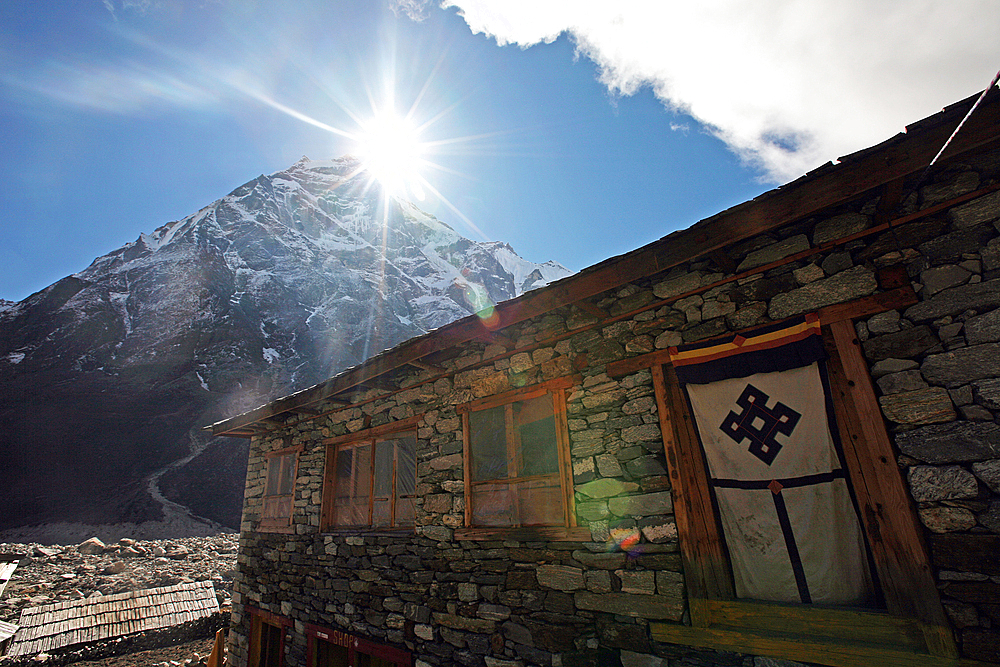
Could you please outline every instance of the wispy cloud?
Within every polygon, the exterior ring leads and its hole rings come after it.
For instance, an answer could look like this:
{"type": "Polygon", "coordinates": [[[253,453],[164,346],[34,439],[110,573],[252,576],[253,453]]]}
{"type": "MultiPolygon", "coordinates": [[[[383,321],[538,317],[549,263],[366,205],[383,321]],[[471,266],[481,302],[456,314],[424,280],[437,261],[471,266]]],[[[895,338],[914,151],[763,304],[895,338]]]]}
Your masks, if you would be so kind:
{"type": "Polygon", "coordinates": [[[398,15],[402,14],[414,21],[421,22],[427,18],[431,9],[429,0],[389,0],[389,5],[391,10],[398,15]]]}
{"type": "MultiPolygon", "coordinates": [[[[122,11],[130,11],[140,15],[145,15],[152,11],[163,9],[164,3],[159,0],[119,0],[122,11]]],[[[118,10],[115,4],[114,0],[102,0],[102,3],[116,21],[118,20],[118,10]]]]}
{"type": "Polygon", "coordinates": [[[155,108],[159,105],[205,108],[216,103],[219,98],[208,81],[185,74],[173,73],[137,64],[105,64],[53,59],[30,70],[16,74],[11,72],[0,74],[0,83],[28,94],[40,96],[49,100],[94,111],[121,114],[132,114],[155,108]]]}
{"type": "Polygon", "coordinates": [[[984,88],[1000,64],[1000,16],[994,0],[955,0],[945,3],[929,0],[829,0],[791,3],[785,0],[716,0],[708,3],[661,0],[442,0],[442,7],[456,7],[473,32],[491,36],[499,45],[514,44],[524,47],[551,42],[566,33],[575,43],[578,52],[597,64],[600,81],[615,95],[629,95],[648,86],[669,109],[690,114],[744,159],[760,167],[771,181],[787,181],[825,162],[880,141],[902,130],[905,125],[984,88]]]}

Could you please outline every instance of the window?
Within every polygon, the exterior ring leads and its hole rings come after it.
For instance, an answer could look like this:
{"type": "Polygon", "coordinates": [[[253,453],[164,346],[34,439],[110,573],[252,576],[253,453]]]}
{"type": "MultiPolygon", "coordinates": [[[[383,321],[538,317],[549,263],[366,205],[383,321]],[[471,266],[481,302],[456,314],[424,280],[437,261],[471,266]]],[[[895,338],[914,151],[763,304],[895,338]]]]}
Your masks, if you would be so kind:
{"type": "Polygon", "coordinates": [[[327,528],[365,527],[391,529],[412,527],[414,523],[414,495],[416,484],[416,431],[411,429],[419,420],[420,416],[349,435],[327,439],[327,469],[324,490],[324,516],[323,525],[327,528]]]}
{"type": "Polygon", "coordinates": [[[729,558],[736,597],[742,599],[865,606],[877,606],[877,589],[868,565],[870,559],[843,461],[825,363],[826,355],[817,317],[810,317],[760,328],[734,339],[690,345],[670,355],[696,430],[714,507],[729,558]]]}
{"type": "Polygon", "coordinates": [[[251,623],[248,662],[249,667],[282,667],[284,652],[284,637],[285,627],[291,624],[290,620],[256,608],[248,608],[251,623]]]}
{"type": "Polygon", "coordinates": [[[307,655],[307,667],[410,667],[412,660],[408,652],[389,646],[374,643],[339,631],[307,625],[306,632],[308,638],[307,655]]]}
{"type": "Polygon", "coordinates": [[[302,450],[300,446],[293,448],[287,448],[266,454],[267,466],[267,473],[262,512],[259,529],[265,531],[283,532],[291,530],[291,520],[294,503],[294,487],[296,475],[298,452],[302,450]]]}
{"type": "MultiPolygon", "coordinates": [[[[527,529],[575,527],[565,408],[565,389],[572,386],[577,378],[565,377],[459,406],[458,411],[462,414],[465,452],[466,523],[470,530],[504,528],[527,529]]],[[[471,532],[463,531],[458,536],[471,536],[471,532]]],[[[559,537],[549,530],[548,537],[559,537]]]]}
{"type": "MultiPolygon", "coordinates": [[[[845,588],[837,584],[825,599],[810,600],[810,574],[802,572],[801,562],[824,557],[829,541],[810,522],[830,525],[829,510],[804,522],[798,539],[803,553],[786,552],[793,571],[797,558],[800,566],[785,586],[793,593],[776,593],[751,584],[756,564],[740,553],[739,541],[747,539],[725,515],[732,498],[720,503],[719,488],[757,489],[755,480],[731,480],[732,474],[721,475],[718,455],[703,448],[704,397],[694,400],[680,385],[672,364],[651,366],[674,495],[692,625],[651,624],[652,636],[659,641],[766,655],[828,665],[853,665],[875,660],[897,664],[932,664],[958,656],[921,544],[919,532],[871,386],[869,373],[858,347],[850,310],[841,306],[834,314],[807,317],[814,334],[821,331],[829,358],[826,364],[831,412],[830,428],[838,432],[842,450],[829,460],[832,470],[769,482],[760,491],[758,511],[743,510],[744,521],[757,522],[770,496],[779,516],[786,509],[781,531],[790,530],[784,496],[792,499],[807,486],[818,482],[835,489],[839,478],[850,484],[860,520],[846,515],[833,547],[842,551],[861,531],[864,558],[846,566],[843,556],[834,564],[844,570],[838,581],[858,580],[857,592],[838,600],[845,588]],[[870,565],[874,588],[863,581],[870,565]],[[885,611],[857,608],[862,603],[885,611]]],[[[770,466],[799,417],[772,397],[766,401],[758,387],[753,391],[734,389],[742,403],[723,419],[711,419],[710,427],[722,429],[733,442],[738,428],[748,436],[737,445],[770,466]]],[[[716,357],[705,355],[715,365],[753,364],[747,357],[736,358],[721,347],[751,348],[760,341],[751,333],[713,341],[716,357]]],[[[673,365],[681,357],[672,351],[673,365]]]]}

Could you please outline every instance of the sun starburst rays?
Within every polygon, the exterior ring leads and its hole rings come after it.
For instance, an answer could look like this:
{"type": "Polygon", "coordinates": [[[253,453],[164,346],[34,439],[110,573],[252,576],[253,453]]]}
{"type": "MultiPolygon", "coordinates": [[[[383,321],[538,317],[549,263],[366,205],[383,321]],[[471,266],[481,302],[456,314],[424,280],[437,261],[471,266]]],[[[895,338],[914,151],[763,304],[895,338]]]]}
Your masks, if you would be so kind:
{"type": "Polygon", "coordinates": [[[408,118],[396,114],[389,109],[377,113],[362,123],[358,138],[358,154],[365,170],[380,183],[387,195],[400,197],[413,196],[420,200],[425,199],[421,185],[420,170],[425,164],[423,157],[425,148],[419,140],[418,130],[408,118]]]}

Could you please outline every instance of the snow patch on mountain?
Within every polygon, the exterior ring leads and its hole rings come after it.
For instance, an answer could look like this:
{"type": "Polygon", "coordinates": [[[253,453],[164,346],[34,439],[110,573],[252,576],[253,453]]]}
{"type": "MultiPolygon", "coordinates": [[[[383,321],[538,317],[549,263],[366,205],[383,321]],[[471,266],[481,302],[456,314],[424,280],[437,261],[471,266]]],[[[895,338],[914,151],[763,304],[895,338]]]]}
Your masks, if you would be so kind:
{"type": "MultiPolygon", "coordinates": [[[[46,442],[66,453],[46,452],[61,461],[55,474],[40,456],[14,456],[17,466],[0,470],[0,506],[13,508],[9,521],[83,520],[65,508],[102,508],[101,522],[149,512],[141,491],[152,474],[191,478],[176,484],[171,501],[212,505],[204,494],[229,493],[216,509],[199,505],[196,513],[237,526],[244,479],[241,471],[218,464],[238,446],[221,439],[207,441],[200,427],[325,380],[377,352],[571,274],[557,263],[524,261],[504,242],[474,242],[410,202],[385,199],[354,157],[326,160],[301,159],[285,171],[253,179],[188,217],[168,223],[93,261],[91,265],[16,304],[0,300],[0,363],[0,393],[24,399],[0,414],[5,433],[52,432],[46,442]],[[204,448],[203,463],[189,457],[204,448]],[[87,479],[87,485],[68,484],[68,480],[87,479]],[[25,490],[46,488],[44,497],[25,490]]],[[[12,442],[14,450],[34,451],[38,442],[12,442]]]]}

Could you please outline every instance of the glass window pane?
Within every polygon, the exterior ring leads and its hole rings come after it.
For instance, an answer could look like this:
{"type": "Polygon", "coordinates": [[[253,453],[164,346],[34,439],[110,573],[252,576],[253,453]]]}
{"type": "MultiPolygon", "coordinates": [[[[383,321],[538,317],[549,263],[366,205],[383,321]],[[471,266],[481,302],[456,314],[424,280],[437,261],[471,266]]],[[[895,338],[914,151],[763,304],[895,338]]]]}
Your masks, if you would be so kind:
{"type": "Polygon", "coordinates": [[[472,495],[472,521],[475,526],[507,526],[516,525],[513,507],[514,498],[509,485],[505,484],[486,484],[473,486],[472,495]]]}
{"type": "Polygon", "coordinates": [[[508,476],[507,453],[507,438],[505,420],[505,405],[494,408],[469,413],[472,480],[481,481],[506,478],[508,476]]]}
{"type": "Polygon", "coordinates": [[[395,440],[384,440],[376,443],[375,448],[375,477],[374,496],[378,498],[386,498],[392,496],[393,458],[395,440]]]}
{"type": "Polygon", "coordinates": [[[288,454],[281,457],[277,457],[281,459],[281,477],[278,490],[278,495],[288,495],[293,492],[295,472],[296,454],[288,454]]]}
{"type": "Polygon", "coordinates": [[[396,502],[396,516],[394,526],[414,526],[415,518],[414,502],[412,498],[399,498],[396,502]]]}
{"type": "Polygon", "coordinates": [[[371,478],[370,471],[370,460],[371,446],[365,445],[356,447],[345,447],[338,451],[336,463],[336,488],[334,500],[333,524],[343,526],[369,525],[369,502],[371,478]]]}
{"type": "Polygon", "coordinates": [[[415,491],[416,477],[416,435],[412,431],[401,436],[397,441],[397,497],[412,495],[415,491]]]}
{"type": "Polygon", "coordinates": [[[370,525],[380,527],[391,526],[391,500],[374,500],[372,506],[372,521],[370,525]]]}
{"type": "Polygon", "coordinates": [[[521,470],[519,476],[528,476],[558,473],[558,450],[556,440],[555,423],[551,396],[547,394],[529,400],[513,403],[515,426],[519,429],[521,470]]]}
{"type": "Polygon", "coordinates": [[[268,469],[265,495],[279,495],[278,489],[280,485],[281,463],[281,457],[270,457],[268,460],[268,469]]]}
{"type": "Polygon", "coordinates": [[[399,436],[396,442],[396,491],[397,495],[394,526],[413,526],[415,522],[414,502],[412,497],[415,492],[416,478],[416,432],[407,432],[399,436]]]}
{"type": "Polygon", "coordinates": [[[352,500],[352,525],[369,525],[369,501],[371,490],[371,446],[366,444],[355,447],[355,477],[354,492],[352,500]]]}
{"type": "Polygon", "coordinates": [[[545,525],[564,525],[564,513],[563,509],[564,497],[558,478],[554,478],[524,482],[517,485],[519,517],[519,522],[522,526],[545,525]]]}
{"type": "Polygon", "coordinates": [[[352,494],[352,487],[353,453],[353,449],[342,449],[337,452],[336,459],[336,498],[349,498],[352,494]]]}

